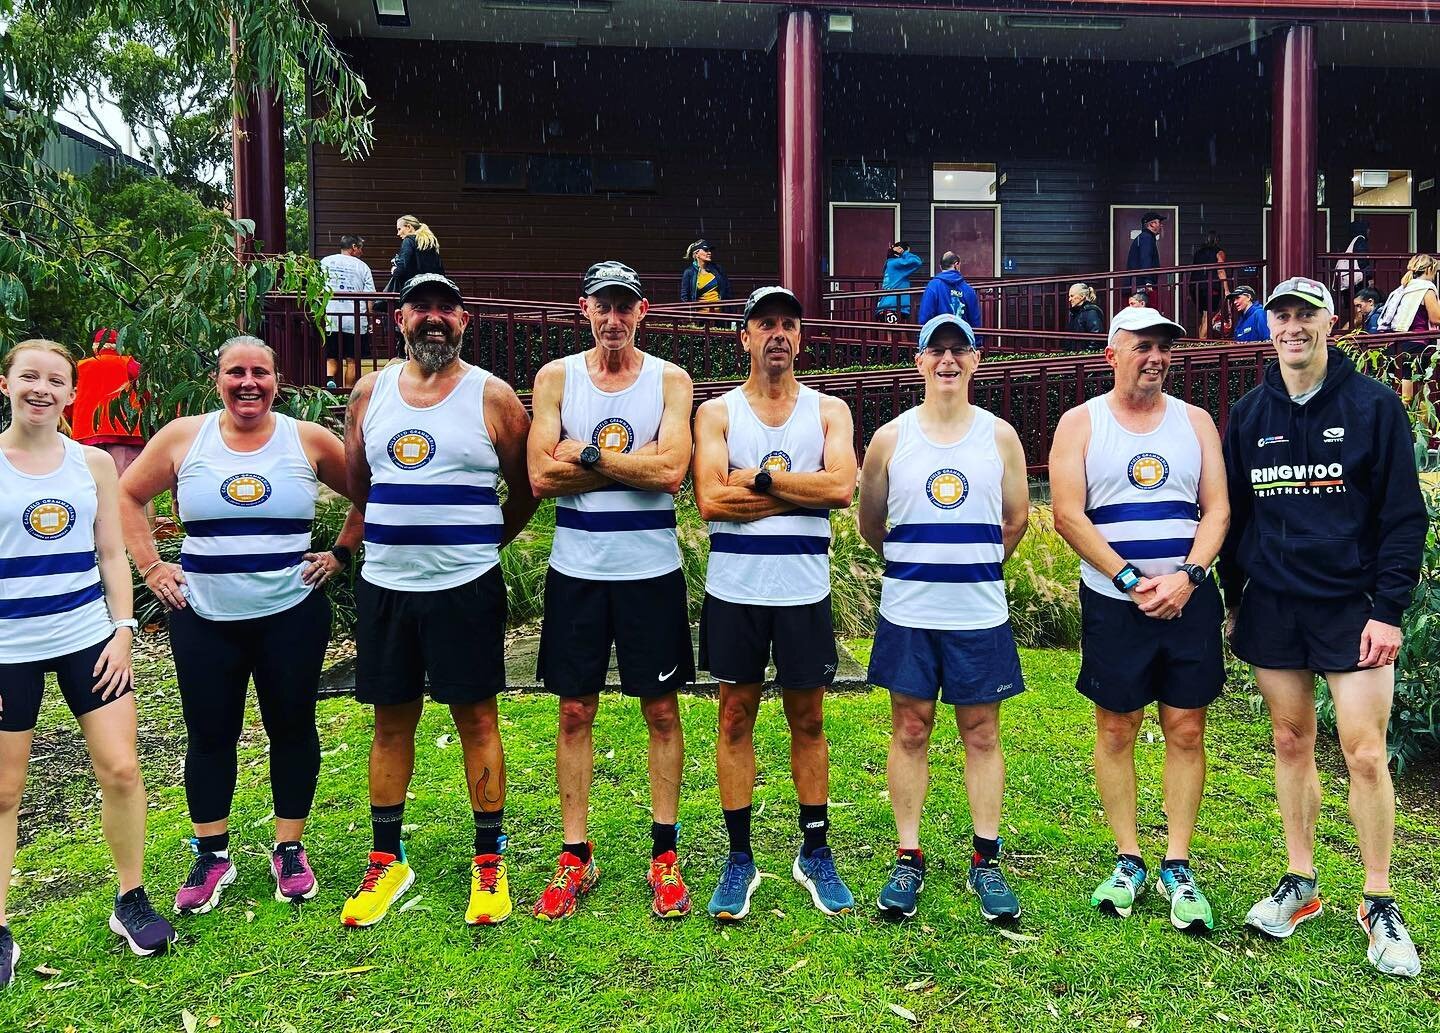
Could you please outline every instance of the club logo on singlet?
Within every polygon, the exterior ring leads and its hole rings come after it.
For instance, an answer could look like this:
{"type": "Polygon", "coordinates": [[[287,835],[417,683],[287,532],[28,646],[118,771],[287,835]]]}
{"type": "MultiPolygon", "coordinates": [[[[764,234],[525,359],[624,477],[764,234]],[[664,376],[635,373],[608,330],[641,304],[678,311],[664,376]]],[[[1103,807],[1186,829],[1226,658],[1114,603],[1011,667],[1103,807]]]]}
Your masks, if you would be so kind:
{"type": "Polygon", "coordinates": [[[759,464],[760,468],[767,470],[771,472],[789,472],[792,468],[792,461],[790,456],[782,450],[774,450],[762,458],[759,464]]]}
{"type": "Polygon", "coordinates": [[[968,481],[960,471],[950,468],[936,470],[928,479],[926,485],[926,493],[931,503],[942,509],[948,510],[958,508],[968,496],[968,481]]]}
{"type": "Polygon", "coordinates": [[[35,538],[47,541],[60,538],[69,532],[76,518],[75,508],[61,499],[47,498],[32,502],[23,513],[23,519],[26,531],[35,538]]]}
{"type": "Polygon", "coordinates": [[[1168,478],[1169,470],[1168,464],[1164,457],[1154,453],[1141,453],[1132,458],[1127,469],[1128,479],[1132,485],[1142,490],[1154,490],[1162,486],[1168,478]]]}
{"type": "Polygon", "coordinates": [[[396,434],[387,444],[387,452],[394,465],[403,470],[413,470],[425,466],[433,457],[436,447],[433,437],[428,433],[419,429],[409,429],[396,434]]]}
{"type": "Polygon", "coordinates": [[[635,437],[632,427],[623,419],[616,417],[601,421],[596,427],[592,435],[591,443],[603,451],[629,452],[633,445],[635,437]]]}
{"type": "Polygon", "coordinates": [[[223,499],[230,504],[243,507],[255,506],[264,502],[271,496],[272,488],[268,480],[257,474],[237,474],[224,480],[221,485],[220,492],[223,499]]]}

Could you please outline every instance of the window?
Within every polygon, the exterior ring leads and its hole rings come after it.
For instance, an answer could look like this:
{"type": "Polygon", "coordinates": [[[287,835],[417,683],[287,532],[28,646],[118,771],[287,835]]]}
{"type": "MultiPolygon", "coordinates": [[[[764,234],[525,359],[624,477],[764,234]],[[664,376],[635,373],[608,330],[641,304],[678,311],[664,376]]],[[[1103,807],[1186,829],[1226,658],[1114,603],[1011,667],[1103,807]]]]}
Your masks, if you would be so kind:
{"type": "Polygon", "coordinates": [[[956,163],[936,163],[933,167],[933,201],[964,201],[995,202],[999,183],[996,164],[956,163]]]}
{"type": "Polygon", "coordinates": [[[548,155],[532,155],[529,160],[528,185],[530,192],[546,194],[587,194],[592,192],[592,173],[590,159],[582,156],[548,155]]]}
{"type": "Polygon", "coordinates": [[[656,162],[648,159],[618,158],[600,158],[596,157],[593,166],[593,187],[596,192],[647,192],[656,190],[656,162]]]}
{"type": "Polygon", "coordinates": [[[873,163],[860,159],[836,161],[831,166],[830,198],[832,202],[898,201],[898,183],[896,166],[892,163],[873,163]]]}
{"type": "MultiPolygon", "coordinates": [[[[1325,196],[1326,190],[1326,177],[1324,171],[1318,171],[1317,175],[1316,198],[1316,206],[1321,209],[1326,206],[1325,196]]],[[[1265,206],[1273,205],[1273,178],[1271,170],[1267,168],[1265,172],[1265,206]]]]}
{"type": "Polygon", "coordinates": [[[1405,169],[1356,169],[1352,176],[1352,204],[1357,207],[1390,207],[1409,208],[1412,203],[1412,179],[1411,170],[1405,169]]]}
{"type": "Polygon", "coordinates": [[[464,186],[497,189],[522,190],[526,187],[527,158],[523,155],[484,153],[469,153],[464,155],[464,186]]]}

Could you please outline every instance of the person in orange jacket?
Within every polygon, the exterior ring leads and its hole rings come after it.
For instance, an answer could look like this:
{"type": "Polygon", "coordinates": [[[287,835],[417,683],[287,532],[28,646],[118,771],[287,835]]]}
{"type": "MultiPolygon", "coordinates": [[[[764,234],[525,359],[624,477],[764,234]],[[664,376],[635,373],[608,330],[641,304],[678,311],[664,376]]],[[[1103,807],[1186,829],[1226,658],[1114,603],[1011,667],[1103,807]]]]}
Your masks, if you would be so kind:
{"type": "MultiPolygon", "coordinates": [[[[120,354],[117,349],[117,330],[101,327],[94,336],[91,356],[81,360],[75,399],[67,412],[73,438],[80,444],[94,446],[108,453],[114,461],[118,475],[122,475],[142,450],[146,440],[140,430],[139,415],[143,406],[142,396],[134,389],[142,369],[141,364],[131,356],[120,354]],[[128,392],[128,410],[134,415],[121,415],[112,404],[124,392],[128,392]]],[[[152,504],[146,511],[151,526],[156,522],[152,504]]]]}

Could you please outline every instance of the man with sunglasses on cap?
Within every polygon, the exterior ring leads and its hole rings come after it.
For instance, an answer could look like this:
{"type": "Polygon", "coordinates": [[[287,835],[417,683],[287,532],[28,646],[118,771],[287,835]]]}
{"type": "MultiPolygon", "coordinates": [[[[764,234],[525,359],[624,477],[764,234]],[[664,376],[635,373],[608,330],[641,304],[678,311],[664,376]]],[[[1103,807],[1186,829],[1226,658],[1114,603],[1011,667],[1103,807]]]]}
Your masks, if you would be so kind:
{"type": "Polygon", "coordinates": [[[1093,892],[1089,902],[1103,913],[1126,918],[1151,882],[1170,903],[1170,922],[1177,929],[1202,933],[1214,928],[1213,910],[1196,883],[1189,852],[1205,784],[1205,711],[1224,689],[1220,595],[1209,570],[1223,542],[1229,515],[1219,435],[1210,414],[1164,392],[1173,343],[1185,330],[1152,308],[1125,308],[1112,319],[1105,355],[1114,372],[1114,389],[1065,412],[1056,429],[1049,464],[1056,530],[1081,558],[1082,662],[1076,689],[1094,703],[1097,732],[1094,759],[1098,793],[1116,844],[1115,869],[1093,892]],[[1143,861],[1138,834],[1135,747],[1147,706],[1156,702],[1165,744],[1164,799],[1168,839],[1157,879],[1143,861]]]}
{"type": "Polygon", "coordinates": [[[886,773],[898,838],[896,861],[877,903],[883,916],[896,920],[914,916],[925,877],[927,863],[919,841],[920,817],[929,782],[928,750],[938,700],[952,705],[965,753],[965,782],[975,833],[966,886],[977,895],[982,916],[989,921],[1018,919],[1021,907],[1001,872],[999,827],[1004,781],[1004,759],[999,740],[1000,703],[1025,689],[1010,623],[1002,566],[1027,530],[1029,509],[1025,456],[1014,428],[968,400],[969,386],[980,360],[973,328],[953,313],[941,313],[923,324],[915,363],[924,381],[923,401],[877,431],[864,458],[859,519],[861,535],[886,562],[868,681],[890,692],[893,725],[886,773]]]}
{"type": "Polygon", "coordinates": [[[542,921],[566,918],[599,879],[599,869],[586,827],[594,763],[592,729],[614,643],[623,694],[638,698],[649,732],[652,860],[648,873],[656,917],[684,917],[691,907],[677,857],[678,803],[683,763],[683,742],[676,691],[695,677],[686,592],[677,537],[674,498],[686,476],[691,456],[692,382],[683,368],[638,350],[635,338],[649,306],[636,271],[615,260],[591,265],[582,282],[580,308],[589,323],[594,347],[546,364],[535,378],[532,427],[528,447],[531,483],[537,497],[556,499],[556,529],[546,578],[538,676],[560,698],[556,764],[564,837],[554,876],[533,907],[542,921]]]}
{"type": "Polygon", "coordinates": [[[698,510],[709,523],[710,549],[700,631],[700,665],[719,681],[718,785],[730,852],[708,910],[715,919],[743,919],[760,879],[751,851],[750,828],[756,768],[753,732],[772,649],[791,739],[791,770],[796,790],[803,841],[791,872],[827,916],[851,911],[855,900],[837,873],[828,841],[828,747],[823,728],[823,699],[837,666],[830,598],[830,509],[848,507],[853,501],[857,472],[851,413],[846,403],[799,384],[793,370],[802,342],[802,305],[791,291],[779,286],[757,288],[745,305],[740,341],[750,359],[750,374],[744,385],[703,404],[696,415],[693,475],[698,510]]]}
{"type": "Polygon", "coordinates": [[[1322,797],[1315,760],[1315,674],[1326,677],[1349,781],[1349,809],[1366,875],[1356,917],[1368,938],[1367,960],[1382,973],[1412,977],[1420,972],[1420,960],[1391,892],[1390,877],[1395,807],[1386,740],[1402,636],[1401,621],[1419,577],[1427,522],[1407,415],[1394,390],[1357,372],[1349,357],[1326,341],[1336,318],[1331,292],[1317,280],[1296,276],[1276,286],[1265,305],[1277,360],[1266,369],[1263,382],[1235,404],[1226,429],[1225,453],[1233,518],[1220,563],[1235,656],[1253,665],[1256,681],[1271,714],[1276,752],[1277,799],[1285,833],[1288,868],[1273,892],[1251,908],[1245,922],[1268,935],[1284,938],[1323,909],[1314,861],[1314,837],[1322,797]]]}

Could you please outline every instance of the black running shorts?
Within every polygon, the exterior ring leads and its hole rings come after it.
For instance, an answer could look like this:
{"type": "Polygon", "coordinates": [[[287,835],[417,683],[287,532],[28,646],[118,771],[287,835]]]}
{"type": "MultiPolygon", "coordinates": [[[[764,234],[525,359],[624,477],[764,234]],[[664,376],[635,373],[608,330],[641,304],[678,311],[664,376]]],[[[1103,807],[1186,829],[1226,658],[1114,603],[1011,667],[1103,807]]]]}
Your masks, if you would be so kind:
{"type": "Polygon", "coordinates": [[[699,646],[699,668],[709,671],[716,680],[732,684],[763,683],[772,652],[776,671],[775,684],[782,689],[805,690],[828,686],[833,680],[838,662],[834,637],[830,596],[811,604],[776,606],[732,603],[707,594],[702,605],[699,646]]]}
{"type": "Polygon", "coordinates": [[[681,569],[649,579],[612,581],[575,578],[550,568],[546,577],[543,623],[536,675],[550,691],[565,698],[598,694],[605,686],[611,647],[614,643],[621,689],[627,695],[645,698],[663,696],[694,680],[695,668],[689,628],[686,583],[681,569]]]}
{"type": "Polygon", "coordinates": [[[482,703],[505,689],[504,642],[507,614],[506,592],[499,564],[484,574],[460,586],[432,591],[403,591],[379,587],[360,578],[357,586],[356,697],[359,702],[375,705],[401,704],[420,698],[427,689],[433,700],[446,704],[482,703]]]}
{"type": "Polygon", "coordinates": [[[1222,606],[1214,578],[1207,578],[1194,592],[1179,617],[1169,621],[1148,617],[1131,601],[1108,598],[1082,585],[1079,590],[1082,610],[1082,663],[1076,689],[1100,707],[1115,713],[1131,713],[1155,701],[1174,708],[1193,709],[1208,706],[1223,692],[1225,676],[1222,648],[1222,606]]]}
{"type": "Polygon", "coordinates": [[[71,711],[78,718],[134,690],[128,688],[106,700],[94,689],[97,679],[93,673],[95,665],[110,639],[108,637],[93,645],[58,657],[19,663],[0,664],[0,732],[23,732],[35,729],[41,704],[46,673],[55,673],[58,685],[71,711]]]}
{"type": "Polygon", "coordinates": [[[1282,670],[1308,670],[1319,673],[1343,673],[1358,670],[1362,632],[1371,617],[1372,605],[1369,596],[1358,594],[1334,599],[1314,600],[1279,594],[1252,584],[1245,588],[1238,611],[1231,647],[1236,657],[1259,668],[1282,670]]]}

